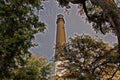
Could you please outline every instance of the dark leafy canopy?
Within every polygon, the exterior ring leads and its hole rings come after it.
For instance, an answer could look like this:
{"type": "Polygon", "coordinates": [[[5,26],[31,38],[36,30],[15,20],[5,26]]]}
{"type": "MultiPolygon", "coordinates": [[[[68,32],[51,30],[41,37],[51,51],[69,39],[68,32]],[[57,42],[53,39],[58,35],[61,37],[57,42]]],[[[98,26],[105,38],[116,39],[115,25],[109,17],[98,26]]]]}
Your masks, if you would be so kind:
{"type": "MultiPolygon", "coordinates": [[[[103,78],[105,79],[103,80],[107,80],[109,77],[109,79],[116,78],[116,76],[115,74],[119,72],[119,68],[118,55],[116,47],[113,48],[108,45],[109,44],[104,43],[101,39],[95,40],[89,36],[88,35],[84,35],[80,36],[77,35],[76,37],[70,39],[70,43],[69,41],[64,48],[59,48],[64,51],[64,54],[61,54],[60,57],[64,57],[66,59],[64,60],[69,60],[69,66],[65,67],[66,68],[70,70],[71,75],[69,75],[66,77],[77,78],[83,80],[99,80],[103,78]]],[[[118,80],[117,78],[116,80],[118,80]]]]}
{"type": "Polygon", "coordinates": [[[26,59],[30,56],[30,52],[27,50],[31,47],[35,45],[30,41],[34,38],[34,34],[40,31],[40,32],[44,31],[45,27],[44,23],[42,23],[39,21],[39,17],[36,15],[35,11],[42,9],[41,4],[41,0],[0,0],[0,78],[4,78],[5,77],[9,78],[11,70],[20,65],[21,66],[25,64],[26,59]]]}

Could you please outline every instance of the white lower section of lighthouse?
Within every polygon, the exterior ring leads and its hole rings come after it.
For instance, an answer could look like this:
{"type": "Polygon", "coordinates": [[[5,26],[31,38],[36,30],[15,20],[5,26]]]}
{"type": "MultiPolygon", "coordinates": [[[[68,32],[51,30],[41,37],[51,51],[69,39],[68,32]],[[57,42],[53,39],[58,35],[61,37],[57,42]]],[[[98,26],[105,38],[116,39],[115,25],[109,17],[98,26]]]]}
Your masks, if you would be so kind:
{"type": "Polygon", "coordinates": [[[70,73],[68,69],[64,67],[69,66],[69,63],[68,65],[69,61],[67,60],[63,60],[65,61],[56,61],[55,64],[55,76],[63,77],[64,76],[69,73],[70,73]]]}

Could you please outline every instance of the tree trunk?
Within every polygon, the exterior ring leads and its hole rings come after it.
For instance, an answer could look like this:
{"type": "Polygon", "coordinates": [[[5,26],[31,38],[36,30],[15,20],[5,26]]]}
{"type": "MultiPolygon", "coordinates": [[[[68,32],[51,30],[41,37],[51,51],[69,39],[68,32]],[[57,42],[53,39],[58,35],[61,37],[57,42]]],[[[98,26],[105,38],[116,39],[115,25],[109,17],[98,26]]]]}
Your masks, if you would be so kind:
{"type": "Polygon", "coordinates": [[[101,7],[104,12],[105,15],[109,17],[109,21],[112,25],[116,32],[116,33],[118,40],[118,50],[120,55],[120,10],[115,3],[114,0],[90,0],[93,4],[101,7]]]}

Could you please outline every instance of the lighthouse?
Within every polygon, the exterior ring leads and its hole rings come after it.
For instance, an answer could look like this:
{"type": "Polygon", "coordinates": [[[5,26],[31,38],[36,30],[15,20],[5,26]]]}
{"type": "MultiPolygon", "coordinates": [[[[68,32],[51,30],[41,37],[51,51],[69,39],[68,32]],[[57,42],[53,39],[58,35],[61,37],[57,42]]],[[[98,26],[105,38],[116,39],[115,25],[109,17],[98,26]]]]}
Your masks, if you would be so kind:
{"type": "Polygon", "coordinates": [[[57,26],[57,30],[56,39],[56,46],[58,47],[64,45],[66,43],[66,39],[65,28],[64,26],[65,22],[63,16],[64,15],[59,14],[57,17],[57,23],[56,21],[57,26]]]}
{"type": "Polygon", "coordinates": [[[64,52],[60,49],[63,48],[64,44],[65,46],[66,40],[66,36],[65,29],[65,25],[64,27],[65,21],[63,15],[59,14],[57,17],[57,21],[56,22],[57,26],[56,39],[56,43],[55,56],[55,76],[57,76],[61,77],[65,74],[67,70],[63,67],[60,66],[63,65],[67,63],[67,60],[62,59],[64,58],[62,55],[64,52]]]}
{"type": "Polygon", "coordinates": [[[63,16],[64,15],[59,14],[57,17],[57,21],[56,22],[57,26],[56,39],[56,44],[55,55],[55,59],[56,61],[61,60],[59,59],[63,57],[62,56],[58,56],[62,54],[62,53],[60,49],[61,48],[63,47],[64,44],[65,46],[66,40],[65,27],[64,26],[65,22],[63,16]]]}

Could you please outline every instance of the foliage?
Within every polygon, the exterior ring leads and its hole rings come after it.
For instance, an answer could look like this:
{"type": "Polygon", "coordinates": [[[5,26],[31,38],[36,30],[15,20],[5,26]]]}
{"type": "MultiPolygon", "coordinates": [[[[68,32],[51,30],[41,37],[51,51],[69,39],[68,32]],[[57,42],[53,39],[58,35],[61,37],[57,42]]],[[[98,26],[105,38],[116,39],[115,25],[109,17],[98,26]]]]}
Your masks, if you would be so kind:
{"type": "Polygon", "coordinates": [[[65,68],[70,70],[71,75],[66,76],[69,78],[72,77],[84,80],[99,80],[103,78],[105,78],[106,74],[108,77],[106,77],[111,79],[116,77],[114,77],[116,73],[119,69],[118,70],[119,65],[118,60],[120,59],[118,59],[119,57],[117,51],[117,47],[111,48],[108,44],[104,43],[101,39],[96,40],[87,35],[84,35],[80,36],[76,35],[75,37],[70,39],[70,40],[66,45],[65,47],[61,48],[60,49],[64,51],[64,54],[62,54],[58,57],[64,56],[65,61],[66,60],[69,60],[69,66],[65,66],[63,65],[65,68]]]}
{"type": "Polygon", "coordinates": [[[17,80],[15,79],[20,80],[48,80],[50,73],[52,65],[51,63],[47,63],[45,59],[46,58],[40,57],[42,56],[36,57],[33,56],[31,57],[27,60],[27,63],[23,66],[19,67],[21,68],[13,69],[11,72],[13,76],[11,77],[13,80],[17,80]]]}
{"type": "Polygon", "coordinates": [[[12,69],[17,68],[20,66],[25,66],[23,65],[27,62],[26,61],[30,56],[30,52],[27,50],[31,47],[35,45],[30,41],[33,39],[34,39],[34,34],[38,32],[43,32],[45,28],[45,27],[44,23],[40,22],[39,17],[35,12],[41,9],[42,9],[41,2],[41,0],[0,0],[0,45],[0,77],[1,79],[5,78],[9,78],[11,75],[10,73],[12,69]]]}
{"type": "MultiPolygon", "coordinates": [[[[119,4],[118,6],[116,2],[119,0],[57,0],[60,5],[60,6],[68,8],[70,8],[70,7],[69,3],[76,4],[78,4],[81,13],[86,15],[87,19],[88,22],[92,23],[93,29],[98,32],[99,31],[104,34],[109,33],[107,32],[112,32],[117,36],[118,42],[118,47],[116,46],[113,48],[112,48],[101,41],[98,40],[97,42],[92,40],[94,42],[92,44],[91,40],[89,44],[89,41],[87,41],[92,39],[84,40],[82,40],[83,36],[82,38],[79,37],[71,40],[71,41],[65,49],[66,52],[69,57],[65,57],[68,58],[70,61],[70,65],[72,65],[71,69],[70,67],[71,72],[73,72],[73,76],[75,74],[75,76],[79,76],[85,77],[86,75],[89,79],[93,80],[97,78],[97,80],[101,79],[101,77],[105,77],[102,75],[110,75],[108,80],[111,80],[115,75],[118,71],[118,67],[120,63],[119,57],[120,57],[120,20],[120,14],[119,4]],[[113,73],[112,71],[113,69],[113,73]],[[74,73],[75,71],[76,73],[74,73]],[[84,43],[85,42],[87,43],[84,43]],[[68,55],[69,54],[71,55],[68,55]],[[77,74],[78,72],[78,75],[77,74]]],[[[65,54],[61,55],[64,56],[65,54]]],[[[117,80],[119,79],[114,79],[117,80]]]]}

